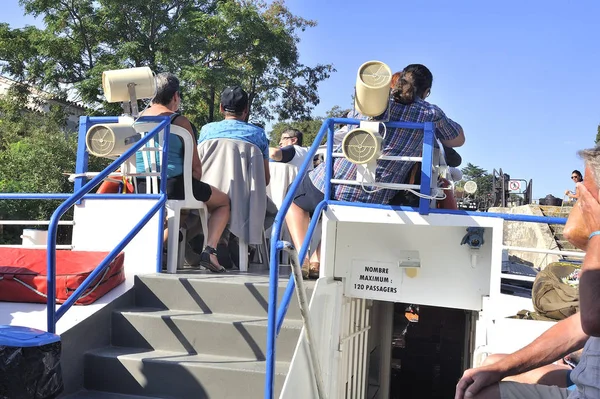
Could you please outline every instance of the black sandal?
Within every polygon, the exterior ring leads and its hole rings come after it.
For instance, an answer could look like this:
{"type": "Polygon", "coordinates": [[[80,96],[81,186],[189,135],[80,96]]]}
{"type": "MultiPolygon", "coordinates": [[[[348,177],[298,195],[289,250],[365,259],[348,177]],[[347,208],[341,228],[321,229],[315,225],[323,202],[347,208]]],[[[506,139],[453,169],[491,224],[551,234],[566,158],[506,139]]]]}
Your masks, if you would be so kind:
{"type": "Polygon", "coordinates": [[[217,273],[221,273],[226,272],[226,269],[222,266],[214,264],[210,259],[210,255],[214,255],[217,256],[217,252],[215,248],[208,246],[206,246],[200,255],[200,260],[199,264],[212,272],[217,273]]]}

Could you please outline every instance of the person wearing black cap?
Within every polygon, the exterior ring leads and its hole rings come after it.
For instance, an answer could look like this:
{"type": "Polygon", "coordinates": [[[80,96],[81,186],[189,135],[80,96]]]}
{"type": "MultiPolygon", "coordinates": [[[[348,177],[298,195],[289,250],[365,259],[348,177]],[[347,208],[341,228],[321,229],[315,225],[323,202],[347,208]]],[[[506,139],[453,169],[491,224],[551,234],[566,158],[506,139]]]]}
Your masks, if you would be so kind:
{"type": "Polygon", "coordinates": [[[198,142],[199,144],[205,141],[215,139],[228,139],[245,141],[257,146],[263,155],[265,166],[265,178],[267,186],[270,181],[269,164],[269,145],[267,137],[264,130],[258,126],[246,122],[249,112],[248,94],[239,86],[234,86],[225,88],[221,95],[220,111],[224,116],[225,120],[210,123],[202,127],[198,142]]]}

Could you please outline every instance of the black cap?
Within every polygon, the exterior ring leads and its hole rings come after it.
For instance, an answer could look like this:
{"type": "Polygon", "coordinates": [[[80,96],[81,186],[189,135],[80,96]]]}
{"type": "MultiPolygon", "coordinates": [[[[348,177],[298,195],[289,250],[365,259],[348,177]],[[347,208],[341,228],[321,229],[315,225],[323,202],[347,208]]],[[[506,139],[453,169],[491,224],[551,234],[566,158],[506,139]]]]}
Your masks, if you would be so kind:
{"type": "Polygon", "coordinates": [[[221,104],[224,110],[230,112],[239,113],[245,110],[248,104],[248,95],[241,87],[237,86],[228,87],[222,92],[221,97],[221,104]]]}

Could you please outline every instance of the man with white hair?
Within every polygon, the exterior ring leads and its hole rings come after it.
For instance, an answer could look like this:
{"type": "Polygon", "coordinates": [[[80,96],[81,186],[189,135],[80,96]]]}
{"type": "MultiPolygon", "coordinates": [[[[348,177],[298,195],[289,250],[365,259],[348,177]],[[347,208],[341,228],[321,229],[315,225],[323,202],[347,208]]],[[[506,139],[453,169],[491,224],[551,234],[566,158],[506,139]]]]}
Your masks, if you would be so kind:
{"type": "Polygon", "coordinates": [[[593,175],[577,185],[579,200],[569,216],[567,226],[576,219],[579,225],[568,239],[587,249],[581,271],[579,284],[580,304],[580,312],[557,323],[530,344],[514,353],[500,357],[498,361],[476,368],[467,370],[457,385],[455,399],[600,399],[600,205],[598,198],[600,183],[600,145],[593,149],[579,152],[586,164],[586,173],[593,175]],[[570,372],[566,374],[562,387],[555,385],[531,384],[506,380],[507,377],[517,376],[547,366],[569,354],[584,347],[579,364],[570,372]],[[588,239],[583,241],[575,235],[583,235],[588,239]]]}

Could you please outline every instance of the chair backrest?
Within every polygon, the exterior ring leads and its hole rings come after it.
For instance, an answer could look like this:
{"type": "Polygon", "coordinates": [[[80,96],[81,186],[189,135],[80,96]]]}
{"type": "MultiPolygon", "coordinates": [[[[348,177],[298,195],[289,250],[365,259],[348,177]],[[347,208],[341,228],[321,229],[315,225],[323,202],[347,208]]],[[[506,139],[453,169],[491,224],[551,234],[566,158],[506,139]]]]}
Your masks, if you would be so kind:
{"type": "Polygon", "coordinates": [[[202,165],[203,175],[202,180],[228,194],[231,201],[230,231],[241,239],[251,244],[261,244],[267,201],[264,161],[262,153],[258,147],[246,141],[226,139],[215,139],[203,142],[198,145],[198,152],[202,165]]]}
{"type": "MultiPolygon", "coordinates": [[[[182,140],[184,152],[183,157],[184,198],[193,198],[192,183],[191,184],[192,172],[192,154],[196,149],[194,141],[190,133],[185,128],[171,124],[170,127],[170,134],[176,136],[182,140]]],[[[160,159],[164,142],[164,133],[160,132],[157,137],[149,141],[148,145],[141,150],[143,152],[149,152],[159,156],[143,156],[145,172],[149,174],[156,173],[160,173],[161,169],[160,159]]],[[[159,193],[157,176],[146,176],[146,186],[150,193],[159,193]]],[[[137,131],[143,135],[151,130],[159,124],[157,123],[138,123],[134,125],[137,131]]],[[[135,158],[128,160],[135,163],[135,158]]]]}

